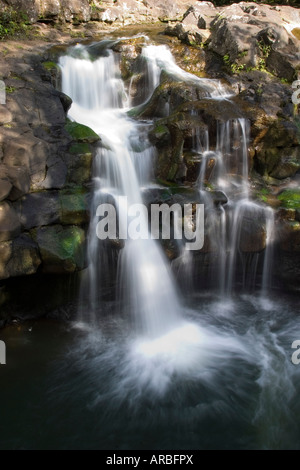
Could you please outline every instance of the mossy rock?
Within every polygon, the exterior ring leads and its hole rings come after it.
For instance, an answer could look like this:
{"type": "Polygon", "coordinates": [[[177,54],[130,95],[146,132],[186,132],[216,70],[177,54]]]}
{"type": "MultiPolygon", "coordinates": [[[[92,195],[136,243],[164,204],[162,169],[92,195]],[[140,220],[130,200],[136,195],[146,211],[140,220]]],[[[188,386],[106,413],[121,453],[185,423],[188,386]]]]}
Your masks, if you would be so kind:
{"type": "Polygon", "coordinates": [[[299,189],[293,190],[295,189],[286,189],[278,195],[277,199],[281,202],[281,206],[282,206],[288,209],[296,209],[294,210],[300,209],[300,191],[299,189]]]}
{"type": "Polygon", "coordinates": [[[92,144],[93,143],[98,142],[100,139],[99,135],[90,128],[84,125],[74,122],[69,121],[65,126],[66,131],[67,131],[74,141],[92,144]]]}
{"type": "Polygon", "coordinates": [[[89,212],[88,193],[81,190],[76,191],[66,190],[64,191],[60,191],[59,195],[60,209],[60,220],[63,225],[67,225],[74,224],[78,225],[87,224],[89,221],[89,212]]]}
{"type": "Polygon", "coordinates": [[[42,64],[45,70],[50,71],[48,72],[54,71],[58,71],[60,70],[59,65],[52,61],[45,61],[47,62],[43,62],[42,64]]]}
{"type": "Polygon", "coordinates": [[[90,144],[86,143],[72,143],[69,149],[69,152],[74,155],[75,155],[84,156],[82,155],[90,156],[92,152],[91,153],[91,149],[90,144]]]}
{"type": "Polygon", "coordinates": [[[36,231],[36,240],[38,244],[42,261],[42,268],[44,272],[53,273],[70,273],[81,270],[85,267],[85,262],[86,240],[85,232],[82,228],[75,226],[70,226],[64,227],[60,225],[52,225],[54,226],[42,227],[36,231]]]}

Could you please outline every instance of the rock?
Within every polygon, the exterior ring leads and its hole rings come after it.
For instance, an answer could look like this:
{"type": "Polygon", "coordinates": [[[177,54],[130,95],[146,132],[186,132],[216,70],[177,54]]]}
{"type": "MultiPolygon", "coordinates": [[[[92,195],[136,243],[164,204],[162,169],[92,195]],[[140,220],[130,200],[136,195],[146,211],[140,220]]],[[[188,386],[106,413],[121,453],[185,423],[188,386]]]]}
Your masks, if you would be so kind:
{"type": "Polygon", "coordinates": [[[14,201],[18,199],[29,192],[30,186],[30,178],[28,170],[26,168],[15,166],[11,167],[7,167],[7,174],[13,187],[9,195],[9,200],[14,201]]]}
{"type": "Polygon", "coordinates": [[[64,227],[60,225],[53,225],[55,226],[43,227],[37,230],[35,235],[40,251],[42,262],[42,268],[43,272],[52,273],[71,273],[84,268],[86,264],[85,259],[86,239],[84,230],[75,226],[70,226],[64,227]]]}
{"type": "Polygon", "coordinates": [[[143,3],[149,11],[152,16],[158,17],[160,21],[174,21],[182,19],[182,17],[186,9],[189,2],[185,1],[178,2],[175,0],[166,0],[162,1],[158,0],[143,0],[143,3]]]}
{"type": "Polygon", "coordinates": [[[266,246],[266,233],[265,218],[264,209],[258,210],[257,208],[254,210],[250,208],[245,210],[242,215],[242,222],[240,227],[239,246],[240,251],[247,253],[260,252],[264,250],[266,246]]]}
{"type": "Polygon", "coordinates": [[[1,202],[0,205],[0,242],[12,239],[19,235],[21,231],[21,225],[19,219],[15,210],[9,203],[5,202],[1,202]]]}
{"type": "Polygon", "coordinates": [[[62,156],[61,156],[54,153],[49,155],[47,159],[46,166],[47,170],[46,171],[46,175],[45,179],[38,184],[38,188],[43,189],[60,189],[64,187],[66,183],[67,179],[68,172],[68,168],[66,164],[63,160],[62,156]]]}
{"type": "Polygon", "coordinates": [[[249,25],[237,20],[231,22],[221,17],[221,19],[213,24],[212,33],[210,38],[209,49],[215,52],[223,57],[227,57],[232,63],[243,57],[243,63],[248,66],[257,66],[257,56],[256,49],[257,41],[256,37],[260,31],[259,27],[253,25],[249,25]]]}
{"type": "Polygon", "coordinates": [[[187,26],[181,23],[179,23],[173,27],[169,26],[165,29],[164,33],[168,35],[177,37],[179,40],[188,45],[201,45],[205,37],[201,35],[201,34],[197,26],[187,26]]]}
{"type": "Polygon", "coordinates": [[[279,77],[287,80],[291,82],[297,78],[297,68],[300,63],[300,60],[296,63],[293,59],[289,61],[287,55],[278,51],[271,50],[266,63],[268,70],[275,75],[279,77]],[[295,62],[295,66],[292,64],[295,62]]]}
{"type": "Polygon", "coordinates": [[[8,110],[6,106],[2,104],[0,104],[0,125],[7,124],[11,122],[13,118],[12,117],[12,113],[8,110]]]}
{"type": "Polygon", "coordinates": [[[13,240],[0,243],[0,279],[7,279],[11,277],[21,276],[35,274],[41,263],[37,245],[36,245],[28,234],[22,234],[21,236],[13,240]]]}
{"type": "Polygon", "coordinates": [[[183,17],[182,24],[189,26],[193,25],[199,27],[197,28],[204,29],[209,28],[211,23],[214,19],[218,13],[218,11],[212,3],[203,1],[204,2],[198,2],[190,7],[185,13],[183,17]]]}
{"type": "Polygon", "coordinates": [[[82,142],[91,144],[99,141],[100,139],[99,135],[94,132],[93,130],[86,126],[78,123],[69,121],[65,126],[66,131],[68,132],[74,141],[82,142]]]}
{"type": "Polygon", "coordinates": [[[2,201],[7,198],[10,193],[11,189],[12,189],[12,185],[9,179],[1,177],[0,180],[0,201],[2,201]]]}
{"type": "Polygon", "coordinates": [[[257,169],[262,174],[270,175],[272,177],[282,179],[288,176],[292,176],[298,171],[300,163],[300,153],[298,141],[298,131],[297,126],[292,122],[279,120],[272,123],[266,128],[259,133],[254,142],[256,153],[255,158],[257,162],[257,169]]]}
{"type": "Polygon", "coordinates": [[[58,223],[59,219],[60,206],[59,202],[58,191],[44,191],[42,192],[38,192],[26,195],[16,205],[20,213],[20,220],[25,230],[28,230],[37,227],[58,223]]]}
{"type": "Polygon", "coordinates": [[[42,181],[45,177],[46,165],[49,149],[48,145],[46,142],[34,137],[30,128],[26,126],[24,129],[20,126],[16,129],[14,128],[4,129],[0,137],[0,146],[2,140],[3,150],[3,163],[8,167],[22,167],[27,170],[33,184],[42,181]]]}
{"type": "Polygon", "coordinates": [[[281,241],[280,242],[280,249],[285,252],[300,253],[300,223],[297,221],[286,221],[285,225],[281,227],[280,237],[281,241]]]}
{"type": "Polygon", "coordinates": [[[59,193],[60,213],[60,223],[64,225],[70,225],[74,224],[79,225],[88,224],[90,219],[89,214],[89,197],[88,193],[80,191],[74,192],[74,190],[66,190],[59,193]]]}
{"type": "Polygon", "coordinates": [[[86,143],[76,143],[71,145],[69,152],[62,155],[63,160],[68,168],[67,181],[68,185],[74,185],[78,188],[78,185],[84,185],[88,184],[91,180],[92,174],[92,166],[93,156],[90,145],[86,143]]]}

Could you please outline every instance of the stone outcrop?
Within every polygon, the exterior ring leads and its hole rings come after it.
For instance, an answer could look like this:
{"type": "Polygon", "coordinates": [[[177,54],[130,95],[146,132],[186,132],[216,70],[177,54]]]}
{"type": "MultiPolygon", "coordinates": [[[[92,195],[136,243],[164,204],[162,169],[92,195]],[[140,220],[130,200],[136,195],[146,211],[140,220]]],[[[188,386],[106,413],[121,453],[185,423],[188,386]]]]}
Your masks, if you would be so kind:
{"type": "Polygon", "coordinates": [[[5,82],[7,92],[6,104],[2,105],[0,143],[0,273],[0,280],[37,272],[68,273],[85,268],[85,256],[86,228],[89,222],[89,197],[88,187],[90,183],[93,152],[93,145],[99,141],[99,137],[91,129],[68,120],[66,114],[72,101],[52,85],[56,77],[52,70],[58,71],[56,65],[45,61],[30,43],[27,47],[18,48],[16,44],[2,45],[3,49],[11,47],[2,76],[5,82]]]}

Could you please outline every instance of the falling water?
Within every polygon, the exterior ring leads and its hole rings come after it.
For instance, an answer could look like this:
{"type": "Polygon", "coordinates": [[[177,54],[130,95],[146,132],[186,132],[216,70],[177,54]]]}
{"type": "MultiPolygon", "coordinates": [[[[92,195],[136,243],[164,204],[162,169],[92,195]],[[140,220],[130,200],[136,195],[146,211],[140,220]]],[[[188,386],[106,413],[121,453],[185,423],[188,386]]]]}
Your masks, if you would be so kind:
{"type": "MultiPolygon", "coordinates": [[[[107,202],[115,204],[122,230],[127,230],[127,223],[121,221],[128,215],[128,208],[121,197],[126,195],[129,203],[142,201],[141,188],[152,184],[151,163],[156,155],[147,138],[148,123],[137,123],[127,117],[128,98],[121,79],[117,57],[102,42],[100,59],[89,61],[89,49],[77,45],[61,62],[64,91],[74,98],[70,117],[95,129],[102,139],[94,163],[94,186],[89,239],[89,261],[87,291],[90,303],[85,305],[85,317],[88,322],[88,311],[92,310],[96,320],[101,305],[101,328],[75,323],[76,330],[47,321],[17,324],[2,330],[11,360],[2,371],[1,401],[7,405],[1,410],[0,433],[0,448],[29,449],[36,448],[125,450],[203,449],[299,449],[300,409],[297,394],[300,384],[300,368],[291,361],[292,341],[299,339],[299,307],[293,298],[281,293],[261,309],[261,298],[251,295],[222,298],[200,291],[189,299],[189,306],[181,307],[166,260],[156,242],[140,240],[98,240],[95,235],[98,218],[93,216],[100,203],[107,202]],[[100,295],[108,269],[120,285],[119,297],[122,301],[122,311],[109,316],[111,303],[100,302],[100,295]],[[136,328],[127,327],[129,312],[136,328]],[[20,375],[22,379],[22,401],[19,396],[20,375]]],[[[248,192],[246,157],[247,122],[237,120],[220,124],[215,148],[202,148],[201,152],[212,152],[216,161],[214,184],[226,191],[230,202],[214,204],[209,192],[201,190],[218,259],[218,275],[213,278],[223,294],[233,283],[236,261],[243,257],[246,264],[256,264],[255,257],[241,249],[245,218],[252,211],[252,221],[259,216],[266,221],[266,247],[264,251],[263,290],[269,287],[275,222],[272,212],[251,201],[248,192]]],[[[158,77],[162,66],[160,58],[166,49],[160,48],[142,51],[145,56],[150,55],[148,68],[152,67],[158,77]]],[[[186,251],[185,268],[180,275],[184,278],[190,269],[190,251],[186,251]]],[[[219,86],[213,82],[209,85],[218,100],[219,86]]],[[[201,187],[206,182],[201,176],[201,187]]]]}

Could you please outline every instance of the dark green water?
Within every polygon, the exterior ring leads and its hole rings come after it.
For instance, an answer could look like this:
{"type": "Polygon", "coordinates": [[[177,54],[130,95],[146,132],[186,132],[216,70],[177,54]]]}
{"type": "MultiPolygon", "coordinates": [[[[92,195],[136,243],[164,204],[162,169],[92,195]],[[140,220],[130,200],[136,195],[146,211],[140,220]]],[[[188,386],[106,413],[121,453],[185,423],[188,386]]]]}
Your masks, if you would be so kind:
{"type": "Polygon", "coordinates": [[[0,332],[0,338],[7,343],[7,365],[0,365],[0,449],[103,449],[107,450],[132,449],[300,449],[300,366],[292,363],[292,341],[300,339],[299,302],[297,298],[281,297],[266,301],[252,296],[244,296],[231,301],[218,300],[211,297],[199,297],[183,310],[186,321],[161,341],[148,341],[135,338],[130,330],[126,314],[119,318],[105,311],[99,312],[101,327],[92,330],[85,324],[69,325],[47,320],[11,326],[0,332]]]}

